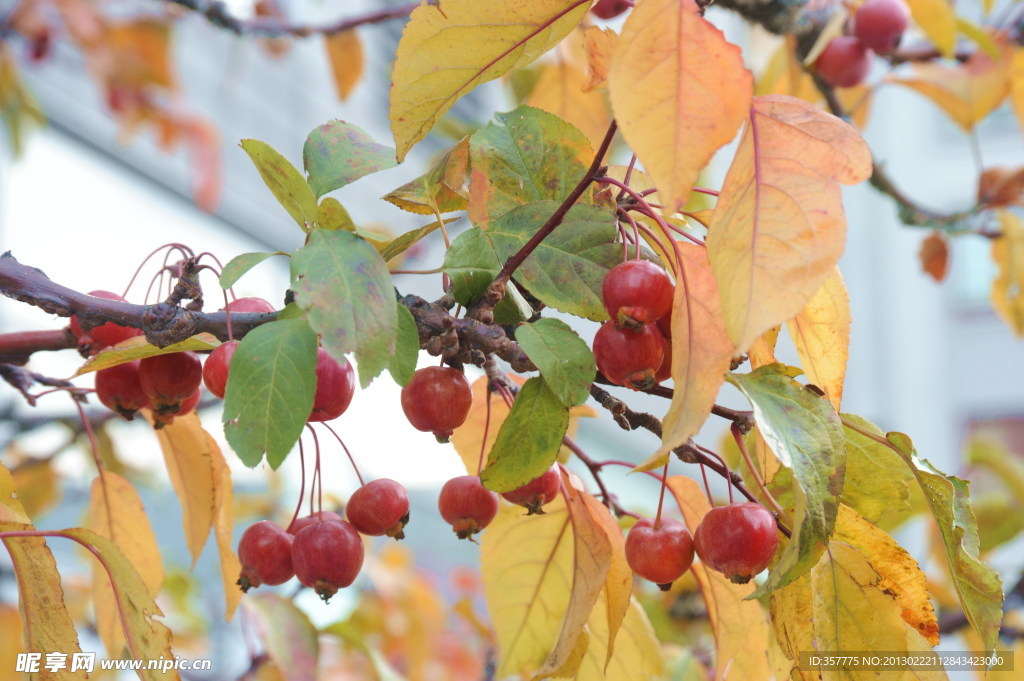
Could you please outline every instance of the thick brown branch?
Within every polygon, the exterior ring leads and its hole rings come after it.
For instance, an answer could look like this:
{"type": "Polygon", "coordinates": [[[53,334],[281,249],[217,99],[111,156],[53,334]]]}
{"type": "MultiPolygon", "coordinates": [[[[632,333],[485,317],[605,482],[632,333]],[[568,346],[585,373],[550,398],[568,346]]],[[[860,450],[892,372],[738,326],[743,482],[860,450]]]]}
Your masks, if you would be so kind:
{"type": "Polygon", "coordinates": [[[76,339],[68,328],[55,330],[29,331],[0,334],[0,363],[23,365],[27,363],[34,352],[62,350],[76,347],[76,339]]]}
{"type": "Polygon", "coordinates": [[[248,35],[267,38],[284,37],[294,37],[301,38],[317,34],[331,35],[365,25],[396,19],[406,18],[420,3],[416,2],[347,19],[326,26],[291,25],[279,19],[270,17],[259,17],[245,20],[232,16],[223,2],[216,0],[164,0],[170,4],[179,6],[199,13],[213,25],[240,35],[248,35]]]}

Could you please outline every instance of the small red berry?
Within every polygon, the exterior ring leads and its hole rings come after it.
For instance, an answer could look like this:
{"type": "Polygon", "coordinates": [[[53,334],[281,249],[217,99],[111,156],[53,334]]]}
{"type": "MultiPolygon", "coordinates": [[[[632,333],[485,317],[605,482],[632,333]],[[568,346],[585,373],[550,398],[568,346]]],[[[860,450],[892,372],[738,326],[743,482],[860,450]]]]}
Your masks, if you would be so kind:
{"type": "Polygon", "coordinates": [[[713,508],[703,518],[694,535],[694,546],[697,554],[706,567],[725,574],[734,583],[745,583],[768,566],[777,549],[778,539],[775,519],[767,509],[758,503],[733,503],[713,508]]]}
{"type": "Polygon", "coordinates": [[[626,539],[625,551],[628,564],[635,574],[656,584],[663,590],[668,590],[673,582],[684,574],[693,562],[694,552],[694,542],[687,528],[680,522],[670,518],[662,517],[658,528],[654,528],[652,519],[643,518],[631,527],[626,539]]]}
{"type": "Polygon", "coordinates": [[[143,358],[140,362],[139,372],[141,385],[152,401],[154,412],[175,414],[180,412],[182,402],[193,396],[200,386],[202,379],[202,363],[194,352],[177,352],[143,358]]]}
{"type": "Polygon", "coordinates": [[[238,341],[232,340],[224,343],[213,350],[207,358],[203,367],[203,381],[209,391],[220,399],[224,398],[229,372],[230,361],[238,345],[238,341]]]}
{"type": "Polygon", "coordinates": [[[903,0],[868,0],[859,7],[854,16],[853,33],[863,45],[882,55],[889,54],[897,48],[909,23],[910,13],[909,9],[903,0]]]}
{"type": "Polygon", "coordinates": [[[339,522],[345,520],[338,514],[331,511],[320,511],[304,517],[296,518],[288,527],[287,532],[293,536],[306,527],[319,522],[339,522]]]}
{"type": "Polygon", "coordinates": [[[192,395],[181,402],[178,412],[175,413],[164,411],[165,412],[153,411],[154,428],[159,429],[167,425],[171,424],[176,416],[181,416],[191,412],[197,407],[202,395],[202,389],[200,386],[192,395]]]}
{"type": "Polygon", "coordinates": [[[631,7],[632,3],[627,0],[601,0],[591,8],[591,12],[596,16],[603,19],[611,19],[621,14],[631,7]]]}
{"type": "Polygon", "coordinates": [[[866,79],[871,67],[872,52],[855,37],[851,36],[839,36],[832,39],[816,60],[815,67],[820,76],[830,85],[834,87],[852,87],[858,85],[866,79]]]}
{"type": "Polygon", "coordinates": [[[454,430],[464,422],[472,405],[472,388],[462,372],[450,367],[431,366],[416,371],[411,382],[402,389],[401,396],[402,408],[410,423],[420,431],[433,432],[439,441],[446,442],[454,430]]]}
{"type": "Polygon", "coordinates": [[[452,525],[454,531],[460,539],[469,538],[489,525],[498,512],[499,503],[497,494],[485,488],[477,476],[466,475],[453,478],[446,482],[441,490],[438,504],[440,512],[445,521],[452,525]]]}
{"type": "Polygon", "coordinates": [[[238,546],[238,556],[242,566],[241,574],[237,582],[244,592],[251,588],[263,585],[277,585],[288,581],[294,574],[292,568],[292,537],[273,521],[263,520],[252,525],[243,533],[238,546]]]}
{"type": "Polygon", "coordinates": [[[561,490],[561,475],[559,467],[556,462],[545,473],[524,485],[511,491],[503,493],[502,497],[512,503],[523,506],[528,510],[527,515],[543,514],[543,506],[554,500],[561,490]]]}
{"type": "Polygon", "coordinates": [[[601,373],[613,383],[638,390],[650,388],[657,384],[656,375],[661,368],[664,360],[666,343],[656,325],[646,323],[637,330],[622,329],[617,327],[613,321],[607,321],[600,328],[594,338],[593,349],[597,366],[601,373]]]}
{"type": "MultiPolygon", "coordinates": [[[[77,316],[72,316],[70,322],[71,331],[78,339],[79,347],[91,354],[95,354],[105,348],[116,344],[133,337],[142,335],[143,331],[137,328],[119,325],[112,322],[107,322],[86,331],[82,328],[80,321],[77,316]]],[[[128,302],[125,298],[115,293],[101,290],[89,292],[89,296],[122,302],[128,302]]]]}
{"type": "Polygon", "coordinates": [[[139,360],[112,366],[96,372],[95,387],[97,395],[102,404],[119,414],[127,420],[132,420],[137,410],[150,406],[150,398],[142,388],[139,377],[139,360]]]}
{"type": "MultiPolygon", "coordinates": [[[[655,382],[660,383],[672,378],[672,346],[670,340],[662,334],[664,349],[664,357],[661,366],[655,376],[655,382]]],[[[661,327],[659,323],[658,328],[660,332],[661,327]]]]}
{"type": "Polygon", "coordinates": [[[346,518],[362,534],[373,536],[387,535],[399,540],[404,538],[404,528],[409,522],[409,511],[410,505],[408,495],[404,487],[396,481],[384,478],[372,481],[362,486],[353,493],[346,506],[346,518]]]}
{"type": "Polygon", "coordinates": [[[276,308],[268,301],[261,298],[253,297],[246,297],[237,299],[228,303],[223,309],[233,313],[266,313],[275,312],[276,308]]]}
{"type": "Polygon", "coordinates": [[[643,324],[653,322],[669,315],[672,309],[674,289],[671,279],[663,268],[647,260],[633,259],[619,264],[610,270],[603,280],[602,289],[602,297],[606,310],[611,318],[621,326],[636,328],[643,324]]]}
{"type": "Polygon", "coordinates": [[[329,421],[337,418],[348,409],[354,394],[355,384],[354,371],[350,363],[343,358],[339,363],[320,346],[317,353],[316,375],[317,381],[313,407],[308,421],[313,422],[329,421]]]}
{"type": "Polygon", "coordinates": [[[326,602],[341,588],[347,587],[355,580],[362,566],[364,555],[363,543],[358,533],[346,520],[313,523],[296,533],[292,546],[292,563],[296,576],[302,584],[313,589],[326,602]]]}

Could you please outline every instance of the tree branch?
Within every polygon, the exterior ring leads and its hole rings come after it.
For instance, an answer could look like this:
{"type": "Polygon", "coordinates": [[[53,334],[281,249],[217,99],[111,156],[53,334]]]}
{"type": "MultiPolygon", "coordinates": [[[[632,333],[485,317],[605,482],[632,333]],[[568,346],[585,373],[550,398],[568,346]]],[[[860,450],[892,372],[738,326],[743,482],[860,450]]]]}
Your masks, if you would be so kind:
{"type": "Polygon", "coordinates": [[[303,38],[315,34],[332,35],[364,25],[384,22],[389,20],[405,18],[421,3],[416,2],[347,19],[326,26],[290,25],[278,19],[267,17],[261,17],[245,20],[232,16],[223,2],[216,0],[164,0],[169,4],[179,6],[198,13],[214,26],[230,31],[236,34],[268,38],[281,37],[292,37],[303,38]]]}

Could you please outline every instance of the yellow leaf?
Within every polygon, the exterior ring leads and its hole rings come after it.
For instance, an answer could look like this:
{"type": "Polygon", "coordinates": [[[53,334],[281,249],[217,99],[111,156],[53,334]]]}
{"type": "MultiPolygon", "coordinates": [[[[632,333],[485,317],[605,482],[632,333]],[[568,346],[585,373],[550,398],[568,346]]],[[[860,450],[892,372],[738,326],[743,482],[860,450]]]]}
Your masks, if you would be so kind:
{"type": "Polygon", "coordinates": [[[756,97],[748,124],[719,196],[707,242],[712,269],[718,283],[726,326],[739,352],[747,351],[759,334],[799,313],[831,273],[844,247],[845,225],[839,183],[854,184],[869,177],[872,165],[870,151],[855,128],[799,99],[783,96],[756,97]]]}
{"type": "MultiPolygon", "coordinates": [[[[488,380],[486,376],[482,376],[472,383],[473,399],[469,414],[463,424],[454,431],[450,439],[457,452],[462,459],[468,473],[477,475],[485,431],[487,435],[486,443],[483,447],[485,461],[510,410],[499,394],[490,395],[490,422],[487,426],[488,380]]],[[[519,385],[525,384],[525,379],[517,376],[509,377],[519,385]]]]}
{"type": "Polygon", "coordinates": [[[999,212],[1001,236],[992,241],[992,258],[998,269],[997,275],[993,281],[990,296],[993,307],[1003,320],[1018,337],[1024,337],[1024,223],[1017,214],[1005,210],[999,212]]]}
{"type": "Polygon", "coordinates": [[[994,59],[1000,59],[1002,56],[1000,46],[989,29],[957,15],[955,20],[957,30],[969,38],[977,44],[978,48],[985,52],[988,56],[994,59]]]}
{"type": "Polygon", "coordinates": [[[611,56],[614,51],[618,36],[612,29],[594,26],[589,26],[584,29],[583,36],[583,48],[588,60],[587,77],[582,87],[584,92],[588,92],[596,88],[604,87],[606,80],[611,56]]]}
{"type": "Polygon", "coordinates": [[[73,376],[79,376],[87,373],[104,369],[135,360],[158,355],[171,354],[184,351],[211,351],[220,345],[220,341],[210,333],[202,333],[175,344],[162,348],[149,344],[143,336],[136,336],[102,351],[84,363],[73,376]]]}
{"type": "Polygon", "coordinates": [[[592,517],[603,529],[611,544],[611,557],[602,597],[607,618],[607,634],[605,638],[607,651],[605,660],[606,664],[613,655],[616,636],[625,619],[630,606],[634,579],[633,573],[625,557],[625,538],[616,520],[611,514],[606,506],[591,495],[584,495],[583,498],[588,511],[592,517]]]}
{"type": "Polygon", "coordinates": [[[841,505],[833,541],[846,542],[856,549],[870,562],[871,567],[881,576],[877,586],[888,595],[895,598],[902,609],[902,618],[933,646],[939,643],[939,631],[938,624],[927,587],[927,578],[913,557],[888,534],[845,505],[841,505]]]}
{"type": "Polygon", "coordinates": [[[775,350],[779,334],[781,330],[781,326],[774,326],[756,338],[752,346],[748,351],[748,357],[751,363],[751,368],[755,369],[778,361],[775,356],[775,350]]]}
{"type": "Polygon", "coordinates": [[[806,305],[803,310],[787,323],[787,330],[794,343],[803,369],[809,381],[823,390],[836,409],[840,408],[849,349],[851,316],[848,292],[839,269],[835,268],[833,272],[806,305]]]}
{"type": "MultiPolygon", "coordinates": [[[[574,486],[570,475],[562,471],[562,485],[569,512],[573,546],[573,556],[571,590],[568,608],[563,620],[561,630],[541,668],[534,672],[534,679],[540,679],[554,673],[560,676],[567,676],[576,672],[586,649],[586,638],[581,636],[599,597],[605,589],[611,561],[612,545],[605,524],[599,522],[594,512],[595,508],[587,503],[588,494],[574,486]]],[[[616,528],[615,532],[621,539],[621,532],[616,528]]]]}
{"type": "MultiPolygon", "coordinates": [[[[766,680],[772,677],[767,653],[770,628],[765,612],[757,600],[744,600],[754,591],[755,585],[735,585],[721,573],[706,569],[699,561],[691,567],[707,607],[709,622],[715,638],[717,672],[714,677],[720,679],[733,678],[748,681],[766,680]]],[[[681,476],[673,476],[668,479],[668,487],[678,504],[688,528],[693,533],[710,507],[702,487],[692,479],[681,476]]]]}
{"type": "MultiPolygon", "coordinates": [[[[93,481],[88,516],[88,528],[113,543],[144,585],[146,595],[151,599],[159,592],[164,576],[163,564],[156,539],[135,488],[124,478],[110,471],[105,471],[93,481]]],[[[125,642],[117,600],[116,587],[112,587],[106,571],[98,563],[93,567],[94,609],[98,633],[110,657],[119,657],[125,642]]]]}
{"type": "Polygon", "coordinates": [[[605,597],[597,602],[587,626],[589,634],[589,644],[576,675],[572,677],[573,681],[649,681],[660,676],[662,672],[662,652],[652,627],[643,610],[635,599],[631,600],[616,639],[615,649],[609,660],[606,653],[608,646],[608,638],[605,597]]]}
{"type": "Polygon", "coordinates": [[[477,0],[442,0],[436,5],[423,3],[413,11],[398,47],[392,77],[390,117],[397,148],[397,157],[400,162],[412,146],[422,139],[459,98],[479,85],[530,63],[549,50],[570,32],[589,10],[590,0],[520,0],[514,3],[481,2],[477,0]]]}
{"type": "MultiPolygon", "coordinates": [[[[99,566],[99,572],[106,578],[109,574],[108,589],[112,586],[117,595],[116,602],[120,605],[115,614],[119,613],[117,624],[127,637],[127,651],[132,659],[141,660],[174,659],[170,649],[171,633],[161,621],[155,618],[164,615],[152,598],[153,590],[136,570],[132,562],[121,550],[124,545],[120,539],[117,543],[88,529],[75,528],[61,531],[61,535],[71,538],[89,547],[92,554],[106,564],[106,570],[99,566]]],[[[177,671],[148,670],[144,668],[136,673],[142,681],[181,681],[177,671]]]]}
{"type": "Polygon", "coordinates": [[[219,447],[210,435],[206,433],[209,445],[214,474],[215,508],[213,527],[220,560],[220,567],[225,599],[225,620],[231,620],[243,594],[236,583],[241,570],[241,564],[233,549],[233,492],[231,472],[219,447]]]}
{"type": "Polygon", "coordinates": [[[13,477],[10,471],[0,463],[0,522],[27,525],[31,525],[31,521],[18,498],[13,477]]]}
{"type": "Polygon", "coordinates": [[[956,18],[953,8],[947,0],[907,0],[913,20],[923,31],[944,56],[951,58],[955,55],[956,41],[956,18]]]}
{"type": "Polygon", "coordinates": [[[970,131],[1001,104],[1009,92],[1010,84],[1010,55],[1006,54],[1003,58],[993,59],[980,50],[973,53],[965,63],[952,66],[936,62],[919,63],[914,65],[914,76],[894,78],[888,80],[912,89],[930,99],[966,132],[970,131]]]}
{"type": "Polygon", "coordinates": [[[499,652],[497,679],[517,674],[528,678],[544,664],[560,632],[564,615],[568,611],[573,574],[573,541],[568,507],[560,495],[545,507],[545,514],[537,516],[524,516],[521,507],[503,504],[496,518],[481,536],[481,568],[485,600],[495,628],[499,652]]]}
{"type": "MultiPolygon", "coordinates": [[[[74,625],[65,606],[61,580],[56,563],[44,538],[38,537],[13,537],[2,540],[10,556],[17,583],[19,598],[20,621],[25,628],[14,629],[28,636],[25,647],[21,648],[21,637],[1,628],[7,635],[3,637],[13,639],[20,649],[38,653],[61,652],[70,655],[81,651],[74,625]]],[[[84,679],[88,676],[83,672],[71,673],[67,671],[56,673],[42,671],[31,678],[36,679],[84,679]]],[[[0,525],[0,532],[33,530],[31,525],[2,521],[0,525]]],[[[0,672],[4,674],[14,670],[13,666],[0,672]]],[[[0,465],[0,476],[7,471],[0,465]]]]}
{"type": "Polygon", "coordinates": [[[6,603],[0,603],[0,631],[5,632],[6,636],[0,637],[0,681],[22,681],[23,677],[22,673],[15,671],[18,654],[25,652],[21,636],[15,632],[23,632],[21,619],[17,608],[6,603]]]}
{"type": "Polygon", "coordinates": [[[726,41],[722,33],[700,15],[693,0],[644,0],[630,12],[614,51],[608,73],[608,85],[614,114],[625,138],[659,188],[659,202],[672,211],[687,199],[701,169],[708,163],[714,152],[733,138],[747,113],[752,94],[752,76],[743,65],[740,49],[726,41]]]}
{"type": "Polygon", "coordinates": [[[682,268],[677,273],[671,324],[672,373],[674,384],[673,398],[663,422],[662,444],[658,451],[642,463],[637,469],[646,470],[664,465],[671,451],[697,433],[709,415],[734,353],[734,347],[726,331],[719,302],[718,288],[709,263],[706,249],[695,244],[679,243],[679,249],[682,259],[682,268]]]}
{"type": "Polygon", "coordinates": [[[151,85],[172,88],[177,84],[170,52],[171,23],[154,18],[143,18],[129,21],[107,24],[105,34],[102,40],[103,47],[117,57],[108,62],[98,58],[96,66],[101,70],[105,70],[108,79],[120,85],[141,88],[151,85]]]}
{"type": "Polygon", "coordinates": [[[580,129],[587,137],[595,149],[600,145],[611,121],[611,115],[608,103],[603,93],[597,92],[586,92],[581,89],[584,79],[584,72],[574,64],[566,62],[541,65],[539,78],[525,103],[556,115],[580,129]]]}
{"type": "Polygon", "coordinates": [[[29,517],[35,517],[48,510],[58,502],[62,493],[60,479],[55,470],[51,460],[25,460],[12,471],[19,499],[29,517]]]}
{"type": "Polygon", "coordinates": [[[192,568],[202,551],[212,527],[215,502],[214,471],[210,448],[212,441],[201,425],[198,416],[193,412],[182,416],[177,416],[171,424],[155,431],[161,446],[171,483],[182,507],[182,520],[186,543],[192,557],[192,568]]]}
{"type": "Polygon", "coordinates": [[[1022,130],[1024,130],[1024,48],[1017,48],[1014,52],[1010,60],[1010,96],[1012,106],[1022,130]]]}
{"type": "Polygon", "coordinates": [[[325,39],[325,46],[329,63],[338,95],[342,101],[346,100],[361,78],[364,67],[364,56],[362,44],[357,32],[353,29],[327,35],[325,39]]]}

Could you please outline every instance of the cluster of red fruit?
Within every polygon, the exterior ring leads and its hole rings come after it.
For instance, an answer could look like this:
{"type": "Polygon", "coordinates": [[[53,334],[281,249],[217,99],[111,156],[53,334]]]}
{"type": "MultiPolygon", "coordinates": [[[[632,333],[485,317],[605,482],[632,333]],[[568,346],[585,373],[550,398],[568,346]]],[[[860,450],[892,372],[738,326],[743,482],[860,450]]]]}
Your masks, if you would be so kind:
{"type": "Polygon", "coordinates": [[[242,568],[238,583],[243,591],[265,584],[274,585],[282,584],[295,576],[304,585],[314,589],[323,600],[328,601],[339,589],[350,585],[359,573],[363,562],[364,550],[360,534],[371,536],[388,536],[400,539],[404,537],[404,527],[409,521],[409,500],[405,487],[393,480],[384,478],[373,481],[362,486],[351,495],[345,510],[347,520],[332,511],[323,511],[293,520],[287,531],[271,520],[259,521],[246,529],[239,542],[238,553],[242,568]]]}
{"type": "Polygon", "coordinates": [[[695,551],[705,566],[729,577],[732,582],[743,584],[766,568],[776,551],[778,540],[775,519],[762,505],[755,503],[734,503],[712,509],[704,516],[693,537],[682,523],[674,519],[662,517],[657,523],[648,518],[641,519],[632,527],[627,535],[625,548],[627,561],[635,574],[659,585],[661,589],[668,590],[673,582],[684,574],[692,564],[695,551]]]}
{"type": "MultiPolygon", "coordinates": [[[[169,424],[176,415],[183,415],[193,410],[199,402],[202,382],[218,398],[224,398],[231,359],[239,343],[233,340],[224,343],[211,352],[204,365],[199,356],[192,352],[181,352],[154,356],[121,364],[96,372],[95,386],[98,398],[106,406],[130,421],[139,409],[152,408],[156,428],[169,424]]],[[[348,408],[354,394],[354,371],[348,362],[337,362],[323,348],[319,348],[316,368],[317,386],[309,422],[328,421],[338,417],[348,408]]],[[[84,332],[77,317],[72,317],[71,326],[83,351],[91,354],[143,333],[140,329],[122,326],[109,322],[84,332]]],[[[223,308],[230,313],[267,313],[276,311],[273,305],[261,298],[239,298],[223,308]]],[[[104,291],[94,291],[89,295],[126,302],[120,295],[104,291]]]]}
{"type": "Polygon", "coordinates": [[[603,281],[602,294],[604,305],[611,319],[603,324],[594,337],[593,350],[598,369],[610,382],[638,390],[647,389],[671,377],[671,314],[675,287],[664,269],[646,260],[635,259],[626,261],[611,269],[603,281]]]}
{"type": "Polygon", "coordinates": [[[864,81],[870,70],[873,53],[887,55],[897,48],[909,22],[910,12],[903,0],[867,0],[855,12],[852,25],[852,33],[834,38],[828,44],[816,60],[815,67],[819,75],[832,87],[852,87],[864,81]]]}

